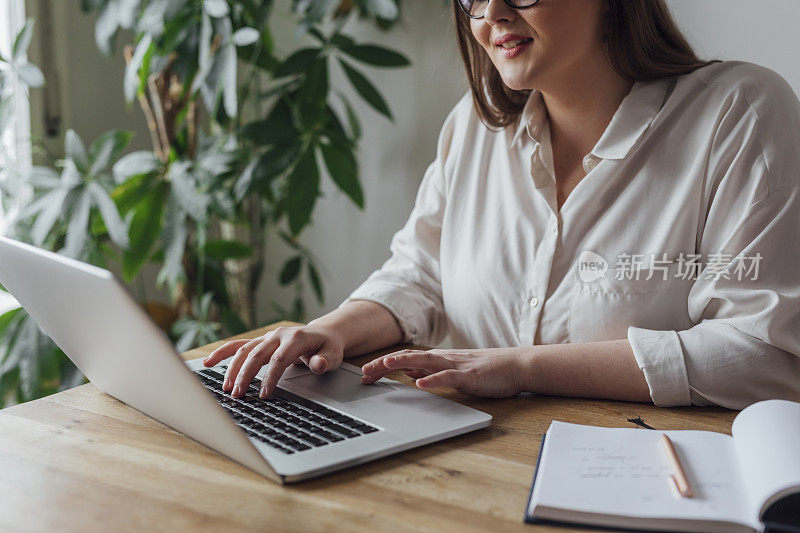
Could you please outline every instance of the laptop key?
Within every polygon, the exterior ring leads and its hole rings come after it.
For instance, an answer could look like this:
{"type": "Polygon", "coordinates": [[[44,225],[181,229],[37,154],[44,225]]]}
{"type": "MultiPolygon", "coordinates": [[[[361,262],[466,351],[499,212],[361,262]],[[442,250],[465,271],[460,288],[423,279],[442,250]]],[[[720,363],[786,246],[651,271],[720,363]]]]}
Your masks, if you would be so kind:
{"type": "Polygon", "coordinates": [[[292,448],[299,451],[304,451],[310,449],[311,449],[311,447],[297,440],[293,439],[289,439],[288,445],[292,448]]]}
{"type": "Polygon", "coordinates": [[[317,436],[331,442],[339,442],[345,439],[344,438],[328,431],[324,430],[320,428],[312,431],[317,436]]]}
{"type": "Polygon", "coordinates": [[[361,435],[356,432],[342,426],[335,426],[330,428],[332,430],[348,438],[352,438],[361,435]]]}
{"type": "Polygon", "coordinates": [[[308,438],[304,438],[305,441],[311,444],[315,447],[320,447],[329,444],[328,442],[318,438],[309,436],[308,438]]]}
{"type": "Polygon", "coordinates": [[[207,369],[195,371],[202,383],[215,397],[219,403],[245,432],[249,436],[275,449],[288,454],[300,452],[374,432],[378,429],[344,414],[280,388],[276,390],[270,398],[263,400],[257,397],[259,393],[255,379],[243,398],[234,398],[220,389],[222,375],[207,369]]]}

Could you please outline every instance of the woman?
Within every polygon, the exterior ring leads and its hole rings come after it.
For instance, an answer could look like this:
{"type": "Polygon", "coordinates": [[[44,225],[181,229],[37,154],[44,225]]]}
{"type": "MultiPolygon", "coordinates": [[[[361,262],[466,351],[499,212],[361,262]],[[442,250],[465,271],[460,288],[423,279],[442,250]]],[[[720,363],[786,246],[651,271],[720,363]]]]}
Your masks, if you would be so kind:
{"type": "Polygon", "coordinates": [[[223,388],[238,397],[262,366],[269,363],[260,393],[270,395],[286,367],[299,359],[319,374],[336,367],[343,359],[403,342],[432,346],[449,332],[455,350],[402,350],[363,366],[365,384],[401,368],[422,388],[451,387],[472,395],[501,397],[523,392],[653,402],[657,405],[717,404],[738,409],[764,398],[800,399],[800,198],[800,103],[786,82],[771,70],[743,62],[700,62],[674,24],[662,0],[454,0],[458,38],[472,89],[454,108],[442,128],[436,160],[426,172],[408,223],[391,240],[392,257],[336,310],[302,327],[282,328],[256,339],[229,342],[206,359],[209,367],[232,355],[223,388]]]}

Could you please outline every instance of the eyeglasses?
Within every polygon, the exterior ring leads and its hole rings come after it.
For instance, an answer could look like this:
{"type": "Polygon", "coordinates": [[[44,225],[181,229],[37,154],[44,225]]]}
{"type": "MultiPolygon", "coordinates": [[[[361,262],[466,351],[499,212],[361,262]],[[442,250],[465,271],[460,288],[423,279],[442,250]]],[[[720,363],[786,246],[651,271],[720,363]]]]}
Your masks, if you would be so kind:
{"type": "MultiPolygon", "coordinates": [[[[464,13],[469,17],[475,19],[483,18],[489,3],[489,0],[457,0],[457,2],[464,13]]],[[[540,0],[504,0],[507,5],[516,9],[525,9],[533,6],[539,3],[540,0]]]]}

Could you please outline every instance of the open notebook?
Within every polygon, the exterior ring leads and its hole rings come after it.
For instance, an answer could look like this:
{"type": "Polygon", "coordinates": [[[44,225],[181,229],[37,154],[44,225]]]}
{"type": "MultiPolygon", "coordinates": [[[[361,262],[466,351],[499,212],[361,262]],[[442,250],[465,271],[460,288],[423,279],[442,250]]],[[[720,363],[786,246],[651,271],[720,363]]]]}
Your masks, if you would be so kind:
{"type": "Polygon", "coordinates": [[[791,524],[800,529],[800,404],[782,400],[770,400],[753,404],[737,415],[732,426],[732,436],[706,431],[665,431],[675,447],[695,493],[694,498],[681,498],[668,483],[672,470],[662,447],[660,431],[630,428],[604,428],[553,421],[544,438],[526,514],[526,522],[563,522],[625,528],[686,531],[761,531],[765,522],[791,524]]]}

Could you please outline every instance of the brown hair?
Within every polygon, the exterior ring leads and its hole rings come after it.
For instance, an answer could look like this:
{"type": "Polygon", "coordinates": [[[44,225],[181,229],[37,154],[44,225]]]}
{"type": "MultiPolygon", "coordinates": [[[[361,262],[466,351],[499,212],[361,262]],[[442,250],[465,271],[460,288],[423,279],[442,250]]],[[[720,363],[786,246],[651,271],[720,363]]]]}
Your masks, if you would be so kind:
{"type": "MultiPolygon", "coordinates": [[[[608,15],[605,21],[604,41],[607,54],[612,65],[621,76],[632,81],[644,81],[684,74],[718,61],[703,61],[699,59],[675,23],[664,0],[605,0],[608,15]]],[[[469,20],[458,5],[459,0],[453,0],[456,31],[460,50],[466,69],[475,106],[483,122],[490,126],[502,128],[516,121],[529,95],[530,90],[513,90],[507,87],[485,51],[472,35],[469,20]]]]}

